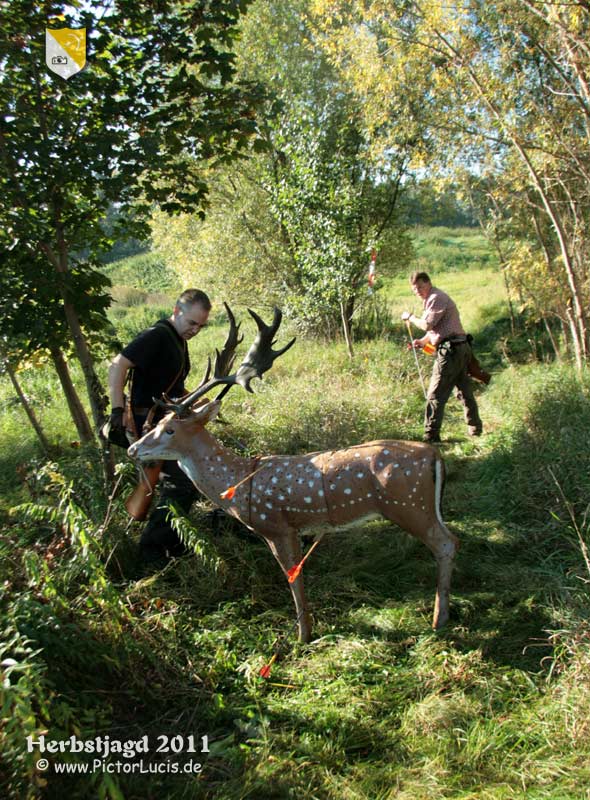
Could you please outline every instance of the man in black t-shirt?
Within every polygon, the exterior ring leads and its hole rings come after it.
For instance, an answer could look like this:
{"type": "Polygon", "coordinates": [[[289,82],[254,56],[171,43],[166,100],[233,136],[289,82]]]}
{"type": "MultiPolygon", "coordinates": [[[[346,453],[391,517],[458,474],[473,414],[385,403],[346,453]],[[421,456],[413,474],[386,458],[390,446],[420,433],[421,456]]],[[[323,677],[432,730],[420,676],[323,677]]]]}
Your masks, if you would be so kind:
{"type": "MultiPolygon", "coordinates": [[[[112,411],[110,420],[111,430],[118,429],[124,442],[124,386],[130,378],[129,390],[132,418],[127,420],[127,436],[131,432],[131,439],[141,437],[145,425],[152,426],[162,417],[163,411],[154,405],[154,398],[160,398],[164,394],[171,398],[177,398],[185,394],[185,381],[190,369],[187,341],[197,334],[207,323],[211,306],[210,300],[205,293],[197,289],[188,289],[181,294],[170,317],[159,321],[141,333],[114,358],[109,369],[109,389],[112,411]]],[[[144,561],[154,561],[183,553],[183,545],[166,518],[171,503],[186,513],[199,494],[190,480],[181,470],[176,462],[165,461],[163,471],[164,482],[159,500],[147,523],[140,540],[140,555],[144,561]]]]}

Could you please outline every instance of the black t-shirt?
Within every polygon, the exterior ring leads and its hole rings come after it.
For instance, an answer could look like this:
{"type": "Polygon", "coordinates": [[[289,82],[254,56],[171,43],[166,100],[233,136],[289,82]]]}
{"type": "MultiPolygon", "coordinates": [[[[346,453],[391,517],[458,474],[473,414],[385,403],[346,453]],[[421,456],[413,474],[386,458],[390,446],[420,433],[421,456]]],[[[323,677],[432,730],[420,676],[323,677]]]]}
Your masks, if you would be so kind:
{"type": "Polygon", "coordinates": [[[169,397],[174,398],[182,396],[185,392],[184,381],[190,370],[190,363],[186,341],[180,337],[171,323],[167,320],[159,320],[156,324],[141,333],[128,345],[122,351],[122,355],[135,365],[131,383],[131,401],[133,408],[150,408],[153,404],[153,398],[160,398],[163,392],[167,392],[169,397]]]}

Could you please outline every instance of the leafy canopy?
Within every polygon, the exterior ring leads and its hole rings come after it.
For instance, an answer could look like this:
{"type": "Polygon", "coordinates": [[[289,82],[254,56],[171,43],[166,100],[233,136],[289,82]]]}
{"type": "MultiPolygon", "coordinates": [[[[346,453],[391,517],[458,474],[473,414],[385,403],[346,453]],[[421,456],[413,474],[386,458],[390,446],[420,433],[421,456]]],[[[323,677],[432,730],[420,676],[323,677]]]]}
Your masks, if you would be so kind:
{"type": "Polygon", "coordinates": [[[98,209],[102,212],[110,200],[120,204],[140,199],[145,203],[157,202],[167,211],[200,207],[207,188],[199,173],[204,159],[226,159],[239,153],[256,129],[252,117],[256,88],[231,84],[234,70],[230,46],[234,40],[236,20],[247,4],[242,0],[175,2],[164,0],[144,5],[124,1],[91,9],[79,3],[76,14],[64,13],[64,4],[19,0],[0,4],[0,51],[3,57],[0,78],[0,103],[4,111],[0,119],[2,214],[16,236],[24,230],[41,238],[60,220],[69,227],[70,243],[82,238],[86,245],[101,235],[93,224],[98,209]],[[44,51],[45,27],[86,27],[88,32],[88,62],[84,70],[66,81],[46,69],[44,51]]]}
{"type": "Polygon", "coordinates": [[[190,217],[169,222],[158,213],[153,220],[153,239],[162,257],[187,280],[197,275],[215,292],[240,298],[242,302],[254,296],[279,304],[302,330],[335,334],[345,313],[349,319],[367,295],[367,274],[371,249],[376,246],[389,257],[380,259],[379,270],[388,265],[394,253],[398,264],[410,250],[395,212],[411,144],[402,134],[396,148],[391,147],[386,158],[375,158],[371,148],[371,130],[359,116],[349,85],[326,59],[309,14],[309,0],[300,0],[287,4],[278,0],[256,0],[241,21],[242,34],[237,48],[239,76],[263,84],[274,101],[267,103],[263,129],[268,148],[253,159],[232,164],[213,188],[208,217],[203,224],[190,217]]]}
{"type": "Polygon", "coordinates": [[[95,314],[104,312],[106,281],[98,276],[98,254],[109,247],[113,237],[145,234],[145,215],[155,201],[166,211],[201,210],[208,192],[202,165],[236,158],[247,148],[256,131],[254,108],[261,94],[253,84],[233,84],[235,25],[248,0],[185,1],[157,0],[146,5],[122,0],[104,4],[16,1],[0,3],[0,223],[5,266],[1,289],[12,308],[21,308],[23,313],[3,315],[4,335],[13,335],[15,322],[33,318],[42,305],[47,329],[62,329],[60,302],[71,301],[87,330],[96,327],[95,314]],[[49,70],[45,63],[45,28],[87,28],[87,67],[66,81],[49,70]],[[106,211],[113,202],[121,212],[118,227],[105,224],[106,211]],[[133,204],[134,214],[121,213],[133,204]]]}

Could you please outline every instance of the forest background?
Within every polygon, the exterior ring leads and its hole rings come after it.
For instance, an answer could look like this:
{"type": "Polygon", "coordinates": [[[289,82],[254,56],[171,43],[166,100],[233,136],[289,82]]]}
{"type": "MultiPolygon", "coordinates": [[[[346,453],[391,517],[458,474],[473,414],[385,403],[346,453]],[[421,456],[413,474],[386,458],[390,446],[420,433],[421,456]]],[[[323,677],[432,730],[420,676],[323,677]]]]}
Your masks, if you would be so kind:
{"type": "MultiPolygon", "coordinates": [[[[219,797],[583,797],[587,795],[588,643],[588,281],[590,12],[585,2],[419,3],[261,2],[106,4],[100,8],[21,0],[0,5],[0,181],[3,402],[2,444],[3,608],[2,779],[9,797],[57,796],[146,797],[146,785],[137,776],[39,774],[22,732],[64,739],[73,734],[200,731],[216,741],[203,778],[150,780],[155,797],[219,797]],[[451,630],[440,638],[424,632],[433,579],[429,558],[382,525],[332,541],[309,567],[320,637],[314,650],[292,649],[278,668],[282,688],[259,685],[260,657],[290,625],[289,597],[257,545],[208,532],[202,508],[180,526],[197,557],[147,581],[133,579],[134,555],[119,497],[108,503],[115,471],[131,486],[133,475],[95,435],[105,416],[104,365],[121,344],[169,310],[177,289],[190,284],[206,287],[219,311],[222,300],[263,311],[278,302],[301,347],[273,369],[255,398],[227,400],[228,441],[244,440],[252,452],[296,452],[375,438],[419,438],[422,397],[398,315],[408,304],[407,272],[424,267],[457,299],[495,381],[482,402],[488,435],[478,445],[462,440],[460,420],[449,414],[449,520],[462,539],[451,630]],[[89,28],[89,64],[66,83],[44,68],[44,29],[64,25],[89,28]],[[377,280],[367,286],[371,253],[376,252],[377,280]]],[[[195,364],[221,342],[223,319],[216,312],[212,328],[194,343],[195,364]]]]}

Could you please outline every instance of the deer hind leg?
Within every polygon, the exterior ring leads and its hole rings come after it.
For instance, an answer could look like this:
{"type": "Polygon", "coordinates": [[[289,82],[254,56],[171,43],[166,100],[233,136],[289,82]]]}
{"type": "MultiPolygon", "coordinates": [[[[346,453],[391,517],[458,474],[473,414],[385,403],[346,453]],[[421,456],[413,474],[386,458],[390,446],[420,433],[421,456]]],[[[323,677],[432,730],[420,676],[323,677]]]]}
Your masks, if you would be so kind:
{"type": "Polygon", "coordinates": [[[437,566],[437,586],[435,600],[435,605],[432,625],[433,629],[439,629],[446,625],[449,619],[450,586],[455,554],[458,548],[459,541],[448,529],[442,521],[437,519],[433,524],[432,519],[429,525],[419,527],[409,526],[405,529],[425,544],[431,551],[435,558],[437,566]]]}
{"type": "MultiPolygon", "coordinates": [[[[302,557],[301,548],[297,534],[293,530],[271,538],[264,537],[271,551],[286,575],[289,569],[299,563],[302,557]]],[[[301,642],[309,642],[311,638],[311,618],[304,590],[303,576],[301,572],[297,579],[289,585],[296,609],[298,625],[298,637],[301,642]]]]}
{"type": "Polygon", "coordinates": [[[448,529],[442,520],[441,509],[442,497],[444,486],[445,471],[443,461],[437,458],[434,465],[434,524],[427,529],[425,542],[434,554],[437,564],[437,588],[432,628],[438,629],[447,624],[449,617],[450,586],[455,555],[460,541],[448,529]]]}
{"type": "Polygon", "coordinates": [[[437,564],[437,588],[432,628],[438,629],[447,624],[449,617],[450,586],[454,560],[459,545],[459,541],[447,528],[442,518],[441,511],[442,497],[444,486],[445,472],[443,462],[438,458],[435,463],[435,486],[434,509],[436,520],[433,532],[429,534],[430,547],[435,556],[437,564]]]}
{"type": "MultiPolygon", "coordinates": [[[[437,586],[432,626],[436,630],[446,625],[449,619],[450,586],[454,560],[460,542],[447,528],[441,516],[441,503],[444,480],[444,466],[438,458],[434,464],[434,490],[432,501],[427,510],[406,517],[401,524],[406,531],[424,543],[434,555],[437,566],[437,586]]],[[[400,519],[393,519],[399,525],[400,519]]]]}
{"type": "Polygon", "coordinates": [[[450,586],[455,554],[458,547],[458,540],[446,527],[444,523],[440,523],[432,537],[436,543],[436,547],[430,547],[437,561],[437,587],[432,627],[438,629],[446,625],[449,619],[450,586]]]}

